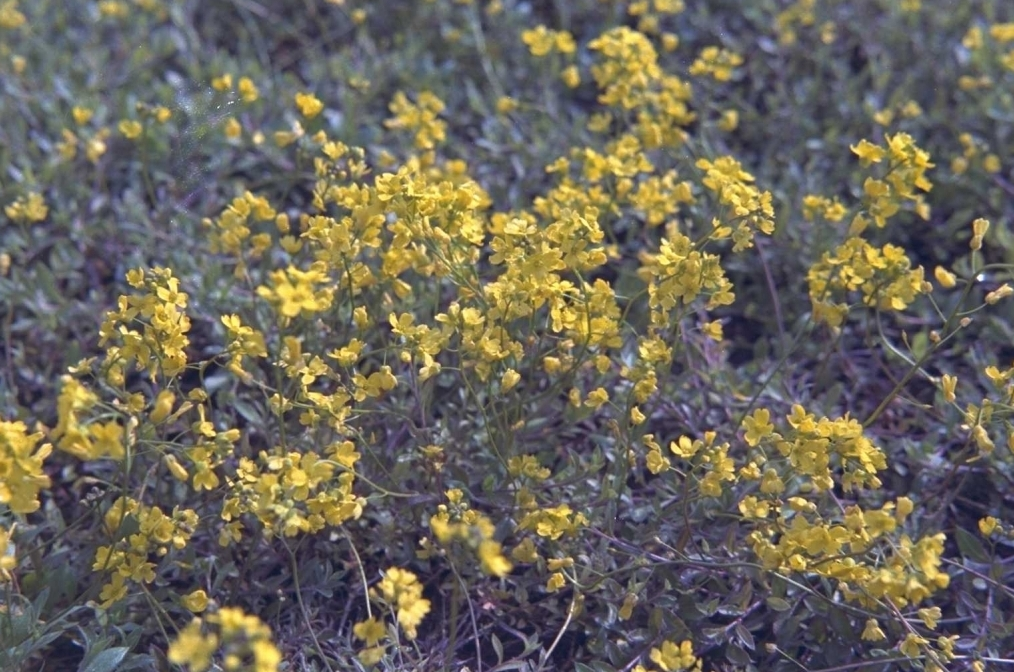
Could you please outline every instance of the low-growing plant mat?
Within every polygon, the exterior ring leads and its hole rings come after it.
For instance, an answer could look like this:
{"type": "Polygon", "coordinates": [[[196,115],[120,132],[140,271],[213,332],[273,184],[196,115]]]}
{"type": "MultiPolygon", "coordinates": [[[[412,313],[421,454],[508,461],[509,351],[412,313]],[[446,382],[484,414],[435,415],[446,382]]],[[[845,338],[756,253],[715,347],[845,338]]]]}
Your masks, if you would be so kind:
{"type": "Polygon", "coordinates": [[[752,2],[669,0],[372,0],[0,0],[0,669],[16,671],[210,670],[733,671],[1014,670],[1014,288],[1014,6],[1002,0],[759,0],[752,2]]]}

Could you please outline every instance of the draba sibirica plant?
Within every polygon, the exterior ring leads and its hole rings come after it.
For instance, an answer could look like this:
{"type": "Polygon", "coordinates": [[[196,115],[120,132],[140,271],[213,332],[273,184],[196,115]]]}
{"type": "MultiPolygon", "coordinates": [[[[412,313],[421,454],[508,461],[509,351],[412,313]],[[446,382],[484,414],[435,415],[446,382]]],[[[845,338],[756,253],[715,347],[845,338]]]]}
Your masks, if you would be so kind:
{"type": "Polygon", "coordinates": [[[574,670],[661,672],[1002,669],[1012,663],[1014,508],[1014,328],[1011,324],[1014,193],[1014,20],[1009,3],[829,2],[688,3],[677,0],[576,0],[572,2],[308,0],[292,12],[274,2],[0,1],[0,635],[0,669],[241,671],[574,670]]]}

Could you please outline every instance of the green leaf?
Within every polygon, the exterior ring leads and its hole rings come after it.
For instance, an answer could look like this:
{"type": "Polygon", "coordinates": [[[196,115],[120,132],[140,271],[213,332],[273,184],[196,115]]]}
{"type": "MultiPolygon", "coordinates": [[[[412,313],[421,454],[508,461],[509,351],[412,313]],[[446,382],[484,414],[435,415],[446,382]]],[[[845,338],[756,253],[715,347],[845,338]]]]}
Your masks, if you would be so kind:
{"type": "Polygon", "coordinates": [[[78,668],[79,672],[115,672],[122,661],[128,652],[127,647],[113,647],[100,652],[89,661],[82,661],[81,667],[78,668]]]}
{"type": "Polygon", "coordinates": [[[248,422],[255,426],[261,426],[263,423],[263,417],[258,408],[252,404],[245,401],[240,398],[235,398],[231,400],[231,404],[238,414],[248,422]]]}
{"type": "Polygon", "coordinates": [[[770,596],[766,598],[766,603],[769,608],[777,612],[783,612],[791,609],[791,604],[786,600],[780,597],[770,596]]]}
{"type": "Polygon", "coordinates": [[[958,526],[955,531],[955,539],[963,557],[982,563],[988,563],[991,557],[976,535],[958,526]]]}
{"type": "Polygon", "coordinates": [[[755,649],[755,640],[751,632],[741,624],[737,624],[734,629],[737,637],[746,649],[753,650],[755,649]]]}
{"type": "Polygon", "coordinates": [[[575,662],[575,672],[615,672],[615,668],[606,663],[601,661],[597,661],[590,665],[578,662],[575,662]]]}
{"type": "Polygon", "coordinates": [[[726,657],[728,661],[738,666],[747,666],[751,661],[749,654],[741,647],[736,645],[731,644],[726,647],[726,657]]]}
{"type": "Polygon", "coordinates": [[[503,648],[502,644],[500,640],[496,634],[491,634],[491,644],[497,656],[497,664],[500,664],[503,660],[503,648]]]}

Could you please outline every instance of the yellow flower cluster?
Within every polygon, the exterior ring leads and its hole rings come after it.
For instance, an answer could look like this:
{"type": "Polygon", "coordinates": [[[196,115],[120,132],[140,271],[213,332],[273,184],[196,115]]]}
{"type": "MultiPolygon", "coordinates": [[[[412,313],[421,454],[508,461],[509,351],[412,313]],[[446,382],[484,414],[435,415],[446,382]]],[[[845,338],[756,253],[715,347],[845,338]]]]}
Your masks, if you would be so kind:
{"type": "Polygon", "coordinates": [[[840,473],[840,481],[846,491],[859,487],[879,488],[881,483],[876,474],[888,466],[883,451],[866,438],[859,422],[846,416],[832,420],[825,417],[818,420],[797,403],[787,417],[789,428],[785,435],[775,432],[767,409],[759,409],[744,419],[745,439],[750,446],[772,445],[788,462],[795,474],[801,477],[800,482],[806,483],[818,492],[829,490],[834,484],[831,468],[840,473]]]}
{"type": "MultiPolygon", "coordinates": [[[[990,37],[993,43],[995,59],[1000,66],[1007,70],[1014,71],[1014,49],[1010,49],[1006,46],[1014,40],[1014,22],[992,24],[984,34],[981,26],[975,25],[970,28],[961,42],[968,49],[980,52],[987,48],[986,33],[990,37]],[[1007,48],[1007,51],[1000,51],[1007,48]]],[[[969,90],[973,88],[983,88],[992,86],[992,79],[984,74],[979,80],[986,80],[977,85],[965,88],[969,90]]],[[[976,61],[980,62],[984,60],[979,53],[976,61]]],[[[970,77],[966,79],[976,79],[970,77]]]]}
{"type": "Polygon", "coordinates": [[[371,589],[371,596],[382,599],[395,613],[398,624],[409,639],[414,639],[417,634],[417,629],[422,620],[430,610],[430,601],[422,597],[422,586],[415,575],[410,571],[394,567],[385,571],[383,578],[375,589],[371,589]]]}
{"type": "Polygon", "coordinates": [[[104,515],[105,532],[114,539],[113,544],[98,546],[92,570],[110,574],[109,582],[103,586],[100,596],[105,609],[127,596],[128,581],[145,584],[152,583],[156,577],[156,563],[151,561],[151,556],[161,559],[166,558],[171,551],[184,549],[198,523],[198,515],[192,510],[175,508],[171,516],[165,514],[158,506],[146,506],[128,497],[119,497],[104,515]]]}
{"type": "Polygon", "coordinates": [[[329,309],[333,301],[334,288],[328,285],[328,278],[322,271],[315,269],[304,271],[289,265],[289,268],[273,271],[270,276],[270,284],[258,287],[257,294],[271,305],[286,323],[290,319],[300,316],[309,316],[329,309]]]}
{"type": "MultiPolygon", "coordinates": [[[[249,103],[255,102],[259,96],[259,91],[255,83],[248,77],[244,76],[239,78],[236,84],[236,91],[244,102],[249,103]]],[[[225,73],[212,79],[212,88],[220,92],[231,92],[233,89],[233,76],[229,73],[225,73]]]]}
{"type": "Polygon", "coordinates": [[[922,266],[913,269],[904,249],[890,244],[877,248],[865,239],[857,236],[851,238],[831,252],[827,252],[808,270],[807,279],[815,318],[834,327],[841,325],[849,310],[848,304],[837,299],[844,299],[849,292],[861,291],[863,304],[887,311],[902,311],[927,290],[922,266]]]}
{"type": "Polygon", "coordinates": [[[204,220],[204,227],[209,230],[208,240],[209,248],[212,253],[229,255],[236,259],[237,266],[234,272],[237,277],[242,277],[247,269],[247,260],[243,254],[248,254],[250,260],[258,259],[273,242],[271,236],[265,233],[253,235],[250,226],[258,222],[275,221],[279,229],[287,229],[287,219],[277,214],[268,201],[249,192],[245,192],[242,196],[236,197],[215,220],[204,220]]]}
{"type": "MultiPolygon", "coordinates": [[[[626,9],[629,16],[638,17],[637,31],[649,35],[656,35],[660,32],[663,19],[667,16],[678,14],[685,10],[684,0],[632,0],[626,9]]],[[[664,33],[663,42],[677,38],[672,33],[664,33]]],[[[671,51],[674,47],[666,49],[671,51]]]]}
{"type": "Polygon", "coordinates": [[[301,93],[295,94],[295,102],[301,114],[308,119],[312,119],[318,115],[323,111],[324,107],[323,103],[312,93],[301,93]]]}
{"type": "Polygon", "coordinates": [[[191,672],[203,672],[211,667],[213,659],[218,654],[222,668],[228,672],[277,672],[282,659],[281,653],[272,641],[270,628],[253,615],[248,615],[238,608],[223,608],[204,619],[195,618],[184,628],[170,645],[167,656],[171,663],[184,666],[191,672]]]}
{"type": "Polygon", "coordinates": [[[25,16],[18,8],[18,0],[5,0],[0,6],[0,28],[10,30],[20,28],[27,20],[25,16]]]}
{"type": "Polygon", "coordinates": [[[24,196],[19,196],[15,201],[4,208],[4,212],[9,219],[16,223],[35,223],[43,221],[48,216],[48,208],[42,195],[36,192],[31,192],[24,196]]]}
{"type": "Polygon", "coordinates": [[[639,274],[647,281],[652,326],[663,329],[669,326],[672,312],[678,309],[680,318],[686,307],[703,294],[709,299],[705,308],[710,309],[733,303],[732,284],[726,277],[719,258],[715,255],[698,250],[690,238],[677,232],[669,238],[663,238],[658,253],[643,255],[644,265],[639,274]]]}
{"type": "MultiPolygon", "coordinates": [[[[699,672],[702,668],[702,661],[694,655],[691,641],[685,640],[678,644],[666,639],[660,647],[653,647],[649,654],[650,660],[657,665],[662,672],[675,672],[692,671],[699,672]]],[[[649,668],[638,665],[633,669],[637,672],[649,672],[649,668]]]]}
{"type": "Polygon", "coordinates": [[[724,156],[712,161],[701,158],[695,165],[705,173],[701,181],[704,186],[715,194],[720,204],[727,209],[728,224],[715,221],[713,237],[720,240],[731,236],[734,242],[733,252],[738,252],[752,247],[754,234],[759,231],[770,236],[774,231],[774,211],[772,203],[772,194],[768,191],[762,191],[753,186],[754,177],[742,168],[741,164],[732,157],[724,156]]]}
{"type": "Polygon", "coordinates": [[[708,46],[701,51],[698,57],[691,65],[688,71],[692,76],[709,76],[720,82],[725,82],[730,80],[735,69],[743,63],[743,57],[725,49],[713,46],[708,46]]]}
{"type": "Polygon", "coordinates": [[[537,57],[544,57],[553,53],[568,55],[573,54],[577,48],[573,37],[569,32],[552,30],[543,25],[539,25],[535,28],[523,31],[521,36],[524,44],[528,46],[531,54],[537,57]]]}
{"type": "Polygon", "coordinates": [[[847,211],[843,204],[840,203],[837,198],[832,199],[816,194],[809,194],[803,197],[802,208],[804,218],[808,221],[813,221],[819,216],[830,222],[836,223],[842,221],[846,215],[847,211]]]}
{"type": "Polygon", "coordinates": [[[796,0],[777,15],[775,19],[774,26],[777,32],[780,46],[790,46],[796,43],[798,39],[798,29],[815,25],[817,19],[815,11],[816,0],[796,0]]]}
{"type": "Polygon", "coordinates": [[[133,362],[138,371],[145,370],[154,381],[157,373],[170,379],[180,373],[187,364],[186,347],[190,344],[187,335],[191,325],[185,310],[187,306],[187,294],[179,290],[179,282],[170,269],[156,268],[147,272],[138,268],[127,273],[127,282],[136,289],[143,289],[147,292],[139,296],[119,296],[118,310],[108,312],[100,328],[100,347],[108,344],[106,360],[107,381],[117,386],[122,386],[124,368],[133,362]]]}
{"type": "Polygon", "coordinates": [[[389,109],[394,116],[384,121],[386,128],[414,131],[415,148],[422,150],[431,150],[446,139],[446,123],[438,118],[444,107],[444,103],[433,93],[425,91],[418,94],[416,103],[412,103],[404,93],[399,91],[390,104],[389,109]]]}
{"type": "Polygon", "coordinates": [[[471,508],[463,501],[461,490],[452,489],[446,493],[449,503],[439,505],[437,513],[430,518],[430,527],[437,540],[445,546],[458,539],[476,552],[481,570],[488,575],[502,577],[511,572],[512,564],[502,553],[502,545],[493,539],[495,527],[488,517],[471,508]]]}
{"type": "MultiPolygon", "coordinates": [[[[800,497],[791,497],[783,503],[774,503],[782,512],[779,518],[758,523],[760,528],[748,535],[748,541],[766,569],[784,571],[809,572],[835,580],[845,597],[871,607],[886,597],[897,605],[916,604],[949,585],[949,576],[940,569],[945,537],[942,533],[926,536],[915,542],[906,534],[893,534],[912,510],[911,502],[905,498],[886,504],[880,510],[864,510],[856,505],[848,506],[839,522],[827,520],[816,511],[816,505],[800,497]],[[893,537],[888,543],[875,546],[874,542],[887,539],[893,537]]],[[[748,496],[739,507],[747,518],[763,519],[768,516],[768,504],[748,496]]]]}
{"type": "Polygon", "coordinates": [[[767,409],[758,409],[744,420],[745,440],[757,456],[739,472],[746,480],[759,480],[759,495],[750,495],[740,500],[739,511],[758,526],[747,538],[766,569],[785,571],[810,572],[838,581],[840,590],[847,598],[871,606],[884,597],[899,605],[918,603],[949,584],[949,576],[940,570],[944,534],[929,535],[916,542],[897,532],[915,506],[907,496],[885,504],[878,510],[865,510],[857,505],[845,506],[840,517],[828,517],[814,500],[839,482],[845,491],[881,486],[877,473],[887,468],[884,453],[864,437],[860,423],[848,418],[816,418],[797,404],[786,418],[789,426],[785,434],[776,432],[767,409]],[[783,479],[778,468],[791,475],[783,479]],[[780,459],[768,453],[773,448],[780,459]]]}
{"type": "MultiPolygon", "coordinates": [[[[860,163],[864,167],[887,160],[887,170],[884,179],[867,177],[863,186],[864,196],[863,203],[866,213],[880,229],[886,226],[887,219],[895,215],[906,201],[912,202],[916,213],[924,220],[929,218],[929,206],[925,203],[924,196],[916,191],[929,192],[933,184],[925,177],[925,172],[935,165],[930,162],[928,153],[918,147],[911,136],[905,132],[886,136],[886,144],[881,146],[862,139],[857,145],[851,146],[851,150],[860,158],[860,163]]],[[[858,236],[867,226],[865,218],[858,216],[852,223],[851,233],[858,236]]]]}
{"type": "Polygon", "coordinates": [[[227,369],[235,375],[248,382],[253,378],[244,368],[244,362],[247,357],[263,358],[268,357],[263,333],[243,323],[240,317],[234,314],[222,316],[221,320],[227,331],[227,338],[226,351],[228,358],[227,369]]]}
{"type": "Polygon", "coordinates": [[[117,420],[89,423],[81,419],[80,414],[90,412],[99,402],[99,396],[68,374],[62,378],[62,387],[57,400],[58,424],[50,433],[50,438],[56,441],[56,446],[82,460],[93,460],[108,456],[118,460],[124,458],[126,450],[123,441],[124,429],[117,420]]]}
{"type": "MultiPolygon", "coordinates": [[[[371,598],[378,601],[391,612],[398,624],[409,639],[416,639],[418,625],[430,610],[430,601],[422,597],[422,587],[417,578],[412,572],[395,567],[386,570],[378,586],[369,590],[371,598]]],[[[353,633],[358,640],[364,642],[365,648],[359,651],[357,658],[365,665],[372,666],[379,662],[387,651],[387,631],[382,620],[371,615],[367,620],[356,623],[353,627],[353,633]]]]}
{"type": "Polygon", "coordinates": [[[12,422],[0,421],[0,504],[6,505],[14,514],[24,514],[33,512],[39,509],[38,493],[50,486],[50,479],[43,471],[43,463],[52,451],[52,445],[48,443],[39,446],[39,441],[45,436],[43,432],[28,433],[26,425],[19,421],[12,422]]]}
{"type": "MultiPolygon", "coordinates": [[[[643,34],[626,27],[618,27],[604,33],[589,43],[589,49],[599,53],[599,58],[592,68],[592,74],[601,92],[599,102],[609,107],[619,108],[620,114],[636,111],[633,133],[647,149],[682,146],[686,138],[685,127],[694,121],[697,116],[687,108],[692,95],[690,85],[674,75],[664,73],[658,63],[658,55],[650,40],[643,34]]],[[[613,115],[607,112],[592,118],[592,130],[607,130],[613,115]]]]}
{"type": "MultiPolygon", "coordinates": [[[[104,127],[96,130],[89,135],[85,135],[88,129],[80,129],[76,132],[64,127],[61,131],[62,139],[56,143],[56,149],[63,160],[68,162],[73,160],[77,155],[79,146],[83,143],[86,157],[92,164],[97,163],[99,159],[107,150],[106,141],[111,133],[110,129],[104,127]],[[79,137],[79,133],[83,134],[83,137],[79,137]]],[[[74,106],[71,111],[71,115],[76,126],[84,126],[90,122],[94,114],[92,109],[81,106],[74,106]]],[[[157,108],[168,112],[168,108],[157,108]]]]}
{"type": "Polygon", "coordinates": [[[985,141],[969,133],[965,132],[960,134],[958,139],[963,148],[962,154],[953,158],[950,166],[953,173],[960,175],[968,171],[970,167],[977,166],[990,175],[999,173],[1002,168],[1002,163],[1000,158],[996,153],[992,152],[985,141]]]}
{"type": "Polygon", "coordinates": [[[526,513],[518,525],[518,530],[534,530],[539,536],[555,540],[565,535],[575,535],[582,526],[586,525],[588,521],[584,514],[575,512],[566,504],[562,504],[555,507],[538,509],[526,513]]]}
{"type": "Polygon", "coordinates": [[[241,538],[243,525],[239,518],[245,513],[253,513],[264,526],[264,533],[269,539],[277,534],[289,537],[302,533],[316,533],[328,525],[336,526],[361,515],[365,501],[352,493],[355,476],[353,468],[360,456],[351,441],[342,441],[329,446],[327,460],[312,452],[261,452],[257,461],[245,457],[240,459],[236,475],[226,481],[229,489],[221,515],[226,524],[220,536],[220,544],[226,545],[241,538]]]}
{"type": "MultiPolygon", "coordinates": [[[[916,146],[909,134],[886,135],[886,144],[882,146],[863,140],[850,148],[859,158],[863,167],[888,160],[887,173],[883,179],[868,177],[864,183],[863,209],[853,217],[847,240],[831,252],[826,252],[808,271],[809,292],[815,319],[834,327],[840,327],[848,313],[849,305],[843,300],[849,292],[861,291],[864,305],[888,311],[903,311],[921,294],[932,288],[925,280],[922,267],[912,268],[904,249],[889,244],[876,248],[861,236],[871,220],[880,228],[886,226],[887,220],[897,214],[904,202],[912,202],[916,213],[925,220],[929,217],[929,210],[920,191],[929,191],[932,185],[925,176],[926,170],[933,166],[927,153],[916,146]]],[[[844,209],[834,201],[811,194],[804,201],[804,213],[822,210],[827,220],[836,221],[844,216],[844,209]]]]}

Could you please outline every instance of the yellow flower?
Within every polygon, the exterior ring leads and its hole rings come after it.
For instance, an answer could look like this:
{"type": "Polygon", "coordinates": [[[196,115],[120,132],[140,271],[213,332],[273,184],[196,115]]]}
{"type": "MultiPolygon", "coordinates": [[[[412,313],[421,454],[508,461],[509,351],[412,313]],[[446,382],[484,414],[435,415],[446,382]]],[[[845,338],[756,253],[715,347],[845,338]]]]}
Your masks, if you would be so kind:
{"type": "Polygon", "coordinates": [[[648,469],[651,473],[656,475],[666,471],[671,467],[670,461],[662,455],[661,450],[653,449],[647,453],[646,460],[646,464],[648,469]]]}
{"type": "Polygon", "coordinates": [[[217,635],[210,633],[206,635],[202,633],[201,619],[195,619],[183,629],[169,647],[167,655],[169,662],[180,665],[186,665],[194,672],[202,672],[210,667],[212,654],[217,650],[219,642],[217,635]]]}
{"type": "Polygon", "coordinates": [[[618,616],[621,621],[628,620],[632,615],[634,606],[638,603],[638,598],[636,594],[632,593],[627,593],[621,606],[618,612],[618,616]]]}
{"type": "Polygon", "coordinates": [[[710,322],[702,323],[701,328],[703,333],[712,340],[719,342],[721,342],[723,337],[723,326],[721,322],[717,321],[712,321],[710,322]]]}
{"type": "Polygon", "coordinates": [[[696,76],[709,75],[719,82],[729,81],[735,68],[742,64],[743,60],[742,56],[733,52],[713,46],[704,48],[688,70],[689,74],[696,76]]]}
{"type": "Polygon", "coordinates": [[[88,429],[94,442],[92,455],[93,459],[107,455],[117,460],[125,458],[125,449],[123,443],[124,428],[116,420],[106,423],[94,423],[88,429]]]}
{"type": "Polygon", "coordinates": [[[885,153],[882,148],[863,139],[856,145],[850,145],[851,151],[859,156],[861,166],[866,167],[873,163],[878,163],[883,160],[885,153]]]}
{"type": "Polygon", "coordinates": [[[489,539],[483,541],[479,543],[478,554],[482,571],[487,574],[494,576],[501,577],[509,573],[512,569],[512,564],[502,553],[502,547],[500,543],[489,539]]]}
{"type": "Polygon", "coordinates": [[[243,101],[247,103],[251,103],[257,100],[259,96],[259,92],[258,89],[252,80],[248,77],[243,77],[239,79],[237,87],[243,101]]]}
{"type": "Polygon", "coordinates": [[[529,48],[531,55],[538,57],[542,57],[551,53],[555,45],[554,32],[548,29],[544,25],[540,25],[535,28],[526,30],[522,32],[522,40],[529,48]]]}
{"type": "Polygon", "coordinates": [[[77,125],[83,125],[91,119],[94,113],[92,109],[81,106],[74,106],[72,109],[72,117],[77,125]]]}
{"type": "Polygon", "coordinates": [[[19,9],[17,5],[17,0],[8,0],[0,5],[0,28],[9,29],[15,29],[21,27],[27,20],[25,16],[19,9]]]}
{"type": "Polygon", "coordinates": [[[156,425],[161,423],[168,417],[172,410],[175,400],[175,394],[170,390],[162,390],[156,398],[151,412],[149,416],[150,421],[156,425]]]}
{"type": "Polygon", "coordinates": [[[978,527],[983,536],[989,537],[996,529],[999,523],[999,521],[994,517],[988,516],[978,520],[978,527]]]}
{"type": "Polygon", "coordinates": [[[990,222],[983,218],[978,218],[972,222],[973,230],[973,236],[970,243],[970,248],[974,251],[981,249],[983,239],[990,226],[990,222]]]}
{"type": "Polygon", "coordinates": [[[914,633],[909,633],[899,646],[900,652],[910,658],[916,658],[920,656],[921,648],[927,644],[926,639],[914,633]]]}
{"type": "Polygon", "coordinates": [[[521,543],[512,550],[511,555],[514,560],[525,563],[531,563],[536,562],[539,556],[533,541],[529,538],[525,538],[521,543]]]}
{"type": "MultiPolygon", "coordinates": [[[[363,649],[357,653],[357,659],[364,665],[369,667],[375,665],[381,661],[386,651],[386,647],[382,645],[378,645],[363,649]]],[[[359,12],[363,10],[355,10],[359,12]]]]}
{"type": "Polygon", "coordinates": [[[609,394],[604,388],[600,387],[590,392],[589,392],[584,402],[585,405],[596,409],[600,407],[609,400],[609,394]]]}
{"type": "Polygon", "coordinates": [[[747,416],[743,421],[743,425],[747,430],[744,437],[748,445],[755,448],[760,442],[760,441],[773,433],[774,428],[770,421],[770,410],[763,408],[759,408],[754,412],[752,416],[747,416]]]}
{"type": "Polygon", "coordinates": [[[231,74],[225,73],[212,79],[211,86],[217,91],[222,92],[227,91],[232,89],[233,83],[231,74]]]}
{"type": "Polygon", "coordinates": [[[509,369],[504,372],[501,378],[501,392],[507,392],[517,385],[521,378],[520,374],[513,369],[509,369]]]}
{"type": "Polygon", "coordinates": [[[956,392],[957,376],[946,374],[941,377],[941,384],[945,398],[948,403],[953,403],[956,398],[956,392]]]}
{"type": "Polygon", "coordinates": [[[13,422],[0,422],[0,504],[6,504],[12,512],[21,514],[34,512],[39,509],[38,492],[50,486],[50,478],[43,472],[43,463],[52,451],[52,445],[47,443],[39,447],[38,443],[43,437],[43,433],[39,432],[29,434],[26,425],[20,421],[13,422]]]}
{"type": "Polygon", "coordinates": [[[955,275],[946,269],[940,266],[936,266],[934,270],[934,276],[936,279],[944,289],[949,289],[955,287],[957,279],[955,275]]]}
{"type": "Polygon", "coordinates": [[[565,576],[560,572],[554,572],[547,581],[546,588],[547,592],[553,593],[564,587],[566,584],[565,576]]]}
{"type": "Polygon", "coordinates": [[[515,111],[518,107],[518,102],[513,98],[509,96],[501,96],[496,102],[495,107],[498,114],[505,115],[515,111]]]}
{"type": "Polygon", "coordinates": [[[661,648],[653,648],[650,653],[650,659],[655,663],[665,672],[677,672],[691,668],[698,661],[693,653],[692,644],[689,640],[684,641],[678,645],[666,639],[663,643],[661,648]]]}
{"type": "Polygon", "coordinates": [[[976,425],[972,431],[972,437],[980,451],[986,453],[990,453],[994,450],[995,445],[989,436],[985,428],[981,425],[976,425]]]}
{"type": "Polygon", "coordinates": [[[207,608],[209,601],[206,592],[202,589],[198,589],[181,598],[181,604],[186,608],[192,612],[197,613],[203,612],[207,608]]]}
{"type": "Polygon", "coordinates": [[[386,635],[386,630],[382,622],[372,617],[364,621],[356,623],[353,627],[353,633],[357,639],[364,641],[367,647],[375,647],[386,635]]]}
{"type": "Polygon", "coordinates": [[[24,197],[18,197],[15,202],[5,207],[5,214],[11,219],[18,222],[38,222],[44,220],[48,213],[48,208],[41,194],[36,192],[32,192],[24,197]]]}
{"type": "Polygon", "coordinates": [[[409,639],[415,639],[417,631],[417,627],[430,609],[430,604],[429,600],[422,598],[422,587],[417,578],[412,572],[395,567],[388,569],[379,585],[380,592],[389,605],[396,610],[396,617],[399,625],[409,639]]]}
{"type": "Polygon", "coordinates": [[[306,119],[312,119],[318,115],[324,108],[324,104],[311,93],[297,93],[295,96],[295,102],[301,113],[306,119]]]}
{"type": "Polygon", "coordinates": [[[1014,41],[1014,22],[1009,23],[1000,23],[990,26],[989,33],[992,38],[998,42],[1003,43],[1014,41]]]}
{"type": "Polygon", "coordinates": [[[746,518],[767,518],[770,512],[770,503],[763,500],[759,500],[754,496],[747,496],[739,505],[739,510],[746,518]]]}
{"type": "Polygon", "coordinates": [[[164,457],[167,467],[174,478],[182,482],[185,482],[189,480],[189,475],[185,468],[181,465],[180,465],[175,456],[167,453],[164,457]]]}
{"type": "Polygon", "coordinates": [[[139,137],[143,131],[143,127],[141,123],[135,120],[121,120],[118,125],[119,130],[123,136],[129,139],[135,139],[139,137]]]}
{"type": "Polygon", "coordinates": [[[739,121],[738,111],[732,109],[723,111],[717,125],[719,129],[728,132],[734,131],[738,127],[739,121]]]}
{"type": "Polygon", "coordinates": [[[233,139],[238,138],[242,133],[242,127],[239,121],[233,117],[229,117],[224,124],[223,131],[226,138],[233,139]]]}
{"type": "Polygon", "coordinates": [[[1008,283],[1004,283],[998,288],[988,293],[984,299],[987,304],[992,305],[1009,296],[1014,294],[1014,289],[1008,283]]]}
{"type": "Polygon", "coordinates": [[[942,615],[941,609],[938,607],[932,607],[930,608],[922,608],[917,611],[919,618],[923,620],[925,626],[931,630],[935,630],[942,615]]]}
{"type": "Polygon", "coordinates": [[[580,85],[581,80],[579,71],[576,65],[572,65],[565,68],[561,74],[561,79],[568,88],[575,88],[580,85]]]}
{"type": "Polygon", "coordinates": [[[886,635],[880,627],[877,620],[873,618],[869,618],[866,622],[866,624],[861,636],[861,639],[865,641],[882,641],[886,639],[886,635]]]}

